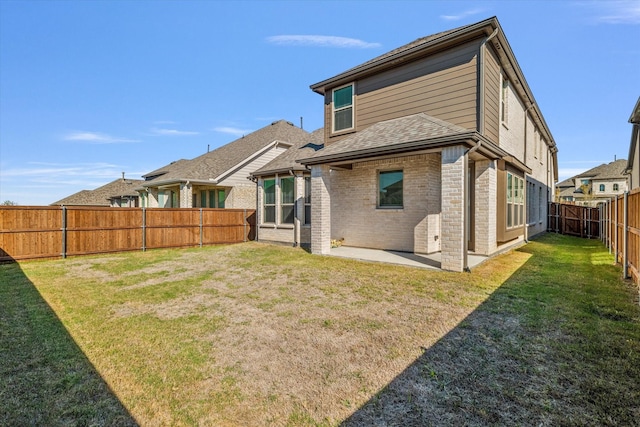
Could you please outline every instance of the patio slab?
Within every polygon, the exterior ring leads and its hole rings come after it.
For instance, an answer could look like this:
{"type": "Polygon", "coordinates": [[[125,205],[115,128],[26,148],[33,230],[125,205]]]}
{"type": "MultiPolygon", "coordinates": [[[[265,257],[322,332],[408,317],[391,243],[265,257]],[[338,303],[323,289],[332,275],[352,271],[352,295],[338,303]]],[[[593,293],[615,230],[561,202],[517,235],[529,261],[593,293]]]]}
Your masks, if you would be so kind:
{"type": "MultiPolygon", "coordinates": [[[[420,268],[441,269],[441,253],[435,253],[427,255],[396,251],[360,248],[345,246],[336,247],[331,249],[330,255],[334,256],[368,261],[402,265],[420,268]]],[[[473,268],[481,263],[489,257],[469,253],[468,258],[468,264],[469,268],[473,268]]]]}

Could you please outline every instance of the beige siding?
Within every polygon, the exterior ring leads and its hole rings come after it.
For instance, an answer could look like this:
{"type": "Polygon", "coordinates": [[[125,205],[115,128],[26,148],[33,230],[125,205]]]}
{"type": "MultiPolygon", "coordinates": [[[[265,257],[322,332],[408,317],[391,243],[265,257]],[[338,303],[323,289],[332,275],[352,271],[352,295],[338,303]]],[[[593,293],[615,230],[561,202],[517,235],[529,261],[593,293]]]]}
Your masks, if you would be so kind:
{"type": "Polygon", "coordinates": [[[500,108],[500,67],[493,49],[485,47],[484,92],[484,135],[497,144],[499,144],[500,108]]]}
{"type": "Polygon", "coordinates": [[[238,185],[245,185],[249,182],[247,178],[253,172],[259,169],[281,154],[285,152],[287,148],[282,146],[274,147],[255,158],[239,166],[236,170],[232,171],[218,183],[218,186],[223,187],[232,187],[238,185]]]}
{"type": "MultiPolygon", "coordinates": [[[[375,123],[422,112],[469,129],[477,129],[477,55],[480,41],[473,41],[460,46],[357,81],[355,85],[355,128],[357,132],[375,123]]],[[[343,135],[331,137],[331,90],[325,95],[325,116],[326,142],[330,143],[339,140],[343,135]]]]}

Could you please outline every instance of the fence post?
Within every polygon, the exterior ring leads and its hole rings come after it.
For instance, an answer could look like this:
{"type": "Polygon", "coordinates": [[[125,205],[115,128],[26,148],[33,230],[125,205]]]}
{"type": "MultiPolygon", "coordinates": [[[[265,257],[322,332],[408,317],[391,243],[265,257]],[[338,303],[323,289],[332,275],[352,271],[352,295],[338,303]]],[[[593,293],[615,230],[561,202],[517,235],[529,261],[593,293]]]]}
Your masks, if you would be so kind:
{"type": "Polygon", "coordinates": [[[243,241],[246,242],[247,240],[247,210],[245,207],[243,215],[243,241]]]}
{"type": "Polygon", "coordinates": [[[61,241],[62,246],[62,250],[61,255],[63,259],[66,258],[67,246],[67,208],[64,206],[62,206],[62,212],[61,210],[62,218],[62,243],[61,241]]]}
{"type": "Polygon", "coordinates": [[[142,251],[146,251],[146,207],[143,207],[142,210],[142,251]]]}
{"type": "Polygon", "coordinates": [[[623,217],[623,264],[623,278],[626,279],[629,277],[628,270],[628,191],[625,191],[624,196],[624,203],[623,210],[624,208],[623,217]]]}
{"type": "Polygon", "coordinates": [[[203,245],[203,210],[201,207],[199,210],[199,227],[200,237],[199,246],[202,247],[203,245]]]}

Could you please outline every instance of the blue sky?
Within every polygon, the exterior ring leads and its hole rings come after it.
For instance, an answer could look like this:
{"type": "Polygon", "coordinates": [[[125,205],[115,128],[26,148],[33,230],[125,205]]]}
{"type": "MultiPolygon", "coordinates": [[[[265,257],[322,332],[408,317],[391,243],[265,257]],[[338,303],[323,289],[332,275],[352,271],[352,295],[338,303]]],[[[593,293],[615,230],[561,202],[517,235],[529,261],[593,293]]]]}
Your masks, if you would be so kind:
{"type": "Polygon", "coordinates": [[[640,93],[640,1],[358,1],[301,2],[125,1],[0,1],[0,201],[11,200],[23,205],[46,205],[82,189],[93,189],[119,177],[123,171],[132,179],[180,158],[193,158],[281,118],[299,125],[302,116],[306,131],[322,127],[322,98],[310,90],[308,86],[423,36],[497,16],[558,145],[561,179],[617,158],[627,158],[631,129],[627,121],[640,93]]]}

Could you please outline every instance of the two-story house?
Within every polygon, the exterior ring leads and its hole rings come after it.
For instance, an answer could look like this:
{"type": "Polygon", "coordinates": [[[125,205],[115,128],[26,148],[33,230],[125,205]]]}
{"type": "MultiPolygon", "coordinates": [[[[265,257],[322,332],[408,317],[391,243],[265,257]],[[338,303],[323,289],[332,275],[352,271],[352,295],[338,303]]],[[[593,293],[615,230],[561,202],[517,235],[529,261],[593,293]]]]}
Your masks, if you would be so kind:
{"type": "MultiPolygon", "coordinates": [[[[628,190],[628,177],[625,172],[628,162],[624,159],[620,159],[609,163],[600,165],[577,175],[569,179],[573,185],[572,201],[580,205],[591,206],[595,206],[599,203],[610,199],[622,194],[628,190]]],[[[564,190],[567,195],[568,191],[564,190]]]]}
{"type": "MultiPolygon", "coordinates": [[[[557,176],[557,150],[554,140],[496,17],[422,38],[311,86],[324,100],[324,147],[297,161],[311,170],[311,252],[317,254],[330,254],[330,239],[343,239],[343,245],[421,253],[441,252],[441,268],[458,272],[466,269],[468,252],[491,255],[546,229],[547,203],[553,196],[553,185],[557,176]]],[[[267,211],[270,207],[263,198],[261,209],[267,211]]]]}

